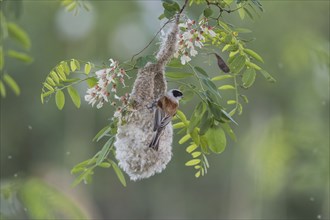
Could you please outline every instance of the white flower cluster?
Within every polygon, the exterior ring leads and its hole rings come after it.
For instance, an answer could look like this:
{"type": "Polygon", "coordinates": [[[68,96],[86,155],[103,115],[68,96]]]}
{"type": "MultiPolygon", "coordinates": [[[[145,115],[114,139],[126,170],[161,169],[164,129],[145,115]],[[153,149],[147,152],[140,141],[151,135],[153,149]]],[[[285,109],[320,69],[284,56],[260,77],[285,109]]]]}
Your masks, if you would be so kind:
{"type": "Polygon", "coordinates": [[[216,37],[216,33],[213,31],[213,27],[209,26],[206,18],[204,18],[197,24],[196,25],[196,21],[188,19],[187,20],[186,22],[179,24],[180,30],[181,28],[181,34],[180,32],[178,38],[179,40],[178,45],[178,49],[174,55],[175,59],[176,58],[180,57],[181,63],[184,65],[190,61],[191,61],[191,57],[195,57],[198,53],[195,47],[202,48],[207,38],[212,38],[216,37]]]}
{"type": "MultiPolygon", "coordinates": [[[[86,101],[93,106],[97,103],[96,107],[99,109],[103,106],[104,102],[109,102],[108,98],[110,95],[110,92],[112,93],[113,93],[115,98],[121,100],[123,100],[121,98],[116,95],[117,89],[116,91],[117,83],[118,82],[119,82],[125,87],[124,77],[126,74],[125,70],[121,68],[119,68],[119,62],[112,59],[110,59],[111,64],[109,68],[102,69],[95,72],[96,76],[98,80],[97,84],[93,87],[88,89],[87,91],[87,95],[85,95],[85,101],[86,101]],[[108,87],[111,83],[112,84],[111,89],[111,91],[108,91],[108,87]]],[[[110,104],[114,105],[117,103],[113,102],[110,104]]]]}

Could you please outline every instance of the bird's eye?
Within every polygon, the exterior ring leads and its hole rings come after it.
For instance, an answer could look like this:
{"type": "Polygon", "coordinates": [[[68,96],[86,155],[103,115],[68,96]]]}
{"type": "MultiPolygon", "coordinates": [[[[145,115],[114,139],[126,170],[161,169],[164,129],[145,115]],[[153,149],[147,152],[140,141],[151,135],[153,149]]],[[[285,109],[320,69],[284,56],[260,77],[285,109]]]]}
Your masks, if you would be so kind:
{"type": "Polygon", "coordinates": [[[175,97],[179,97],[183,96],[183,93],[181,91],[177,90],[173,90],[173,96],[175,97]]]}

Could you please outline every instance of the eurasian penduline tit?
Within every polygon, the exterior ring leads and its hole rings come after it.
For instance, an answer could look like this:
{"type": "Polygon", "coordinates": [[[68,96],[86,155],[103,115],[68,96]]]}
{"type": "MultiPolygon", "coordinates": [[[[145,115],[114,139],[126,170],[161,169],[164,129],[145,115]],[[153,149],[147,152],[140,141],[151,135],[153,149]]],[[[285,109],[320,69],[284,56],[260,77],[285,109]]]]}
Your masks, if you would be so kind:
{"type": "Polygon", "coordinates": [[[156,150],[158,150],[159,145],[159,141],[163,131],[175,115],[179,106],[179,100],[183,97],[183,93],[177,89],[173,89],[168,91],[166,95],[159,98],[156,105],[157,105],[157,110],[156,108],[155,115],[154,128],[153,130],[155,133],[151,142],[149,146],[150,147],[156,150]]]}

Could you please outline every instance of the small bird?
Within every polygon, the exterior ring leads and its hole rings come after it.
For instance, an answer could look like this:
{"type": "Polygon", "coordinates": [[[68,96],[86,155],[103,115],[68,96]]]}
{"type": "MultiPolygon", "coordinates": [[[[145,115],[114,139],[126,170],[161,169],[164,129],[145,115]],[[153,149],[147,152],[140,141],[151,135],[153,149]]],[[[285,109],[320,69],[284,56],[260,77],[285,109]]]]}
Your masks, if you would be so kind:
{"type": "Polygon", "coordinates": [[[164,129],[169,123],[172,119],[172,117],[176,114],[179,104],[179,100],[183,97],[183,93],[177,89],[173,89],[168,91],[166,95],[160,98],[157,102],[157,108],[155,112],[155,118],[153,131],[156,132],[154,135],[152,140],[149,146],[150,147],[156,150],[158,150],[159,145],[159,141],[164,129]]]}

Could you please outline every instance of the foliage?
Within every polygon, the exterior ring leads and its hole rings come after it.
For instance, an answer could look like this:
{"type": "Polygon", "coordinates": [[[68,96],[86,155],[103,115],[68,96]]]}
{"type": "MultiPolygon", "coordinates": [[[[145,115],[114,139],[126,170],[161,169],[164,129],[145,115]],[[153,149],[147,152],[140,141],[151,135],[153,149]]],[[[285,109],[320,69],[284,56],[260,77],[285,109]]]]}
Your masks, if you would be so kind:
{"type": "Polygon", "coordinates": [[[78,12],[80,8],[82,8],[89,12],[90,8],[87,2],[83,0],[59,0],[61,1],[61,4],[68,12],[72,12],[76,15],[78,12]]]}
{"type": "Polygon", "coordinates": [[[1,208],[2,206],[0,217],[2,219],[56,219],[60,218],[75,219],[87,219],[85,213],[67,196],[42,181],[38,179],[28,179],[23,181],[11,181],[1,185],[0,191],[1,203],[1,208]],[[6,209],[7,206],[12,207],[6,209]]]}
{"type": "MultiPolygon", "coordinates": [[[[252,86],[256,78],[260,74],[270,82],[275,82],[274,78],[265,70],[261,66],[263,59],[258,53],[246,47],[249,41],[241,37],[241,34],[252,32],[245,28],[236,27],[223,21],[222,16],[223,12],[230,13],[237,11],[242,20],[246,14],[253,19],[252,11],[257,15],[256,7],[262,12],[262,6],[258,0],[205,0],[191,0],[189,5],[196,4],[202,11],[199,21],[194,21],[184,17],[185,21],[180,24],[179,51],[175,54],[175,58],[166,66],[166,76],[171,82],[176,83],[186,96],[182,102],[186,103],[197,97],[199,101],[189,119],[182,111],[178,111],[175,120],[179,120],[172,127],[178,130],[177,134],[182,136],[179,141],[179,145],[188,144],[186,151],[193,157],[184,164],[192,167],[196,170],[195,177],[197,178],[206,174],[209,167],[207,156],[211,153],[221,154],[225,149],[228,137],[236,142],[236,137],[231,126],[238,124],[232,117],[243,114],[243,103],[248,103],[248,99],[241,91],[252,86]],[[215,64],[219,69],[219,74],[211,78],[211,74],[203,67],[193,65],[190,59],[198,54],[216,58],[215,64]],[[231,98],[224,98],[223,94],[231,98]],[[234,4],[237,8],[231,9],[234,4]],[[217,15],[214,9],[218,9],[217,15]],[[225,55],[228,59],[222,59],[225,55]]],[[[55,93],[55,100],[57,107],[61,110],[65,103],[65,96],[62,90],[66,89],[74,104],[79,108],[81,101],[79,94],[73,86],[86,80],[89,87],[85,100],[93,105],[98,102],[97,108],[103,107],[103,103],[108,102],[114,105],[108,98],[113,93],[112,99],[119,99],[123,103],[115,112],[110,124],[105,127],[95,136],[94,141],[99,141],[104,138],[108,138],[101,149],[91,158],[76,165],[72,170],[72,174],[79,174],[73,185],[76,185],[81,182],[90,183],[95,167],[113,168],[121,183],[125,186],[126,182],[124,176],[114,160],[110,159],[114,152],[113,146],[117,129],[117,122],[127,107],[127,95],[120,97],[116,95],[116,85],[121,83],[125,87],[123,79],[127,72],[143,67],[147,62],[156,62],[155,56],[150,55],[134,58],[145,50],[155,38],[141,51],[132,57],[132,59],[121,64],[111,59],[110,67],[105,66],[101,69],[92,63],[75,59],[62,61],[51,70],[43,84],[41,99],[43,103],[46,97],[55,93]],[[112,83],[112,88],[109,93],[108,87],[112,83]],[[74,73],[82,77],[72,77],[74,73]],[[84,68],[79,67],[84,64],[84,68]]],[[[164,0],[162,4],[165,12],[158,18],[172,20],[175,15],[183,11],[188,1],[181,7],[177,2],[170,0],[164,0]]],[[[67,7],[77,3],[79,1],[70,0],[64,1],[67,7]]]]}
{"type": "Polygon", "coordinates": [[[6,66],[6,59],[15,59],[20,62],[25,63],[30,63],[34,60],[27,53],[31,47],[31,42],[29,37],[26,31],[19,25],[12,20],[20,15],[21,1],[11,1],[5,0],[0,2],[0,28],[1,32],[0,37],[0,93],[2,98],[6,97],[7,91],[6,86],[12,90],[16,96],[20,94],[20,89],[14,78],[6,71],[10,68],[6,66]],[[15,42],[20,49],[20,52],[15,49],[9,48],[6,43],[7,41],[11,41],[15,42]]]}

